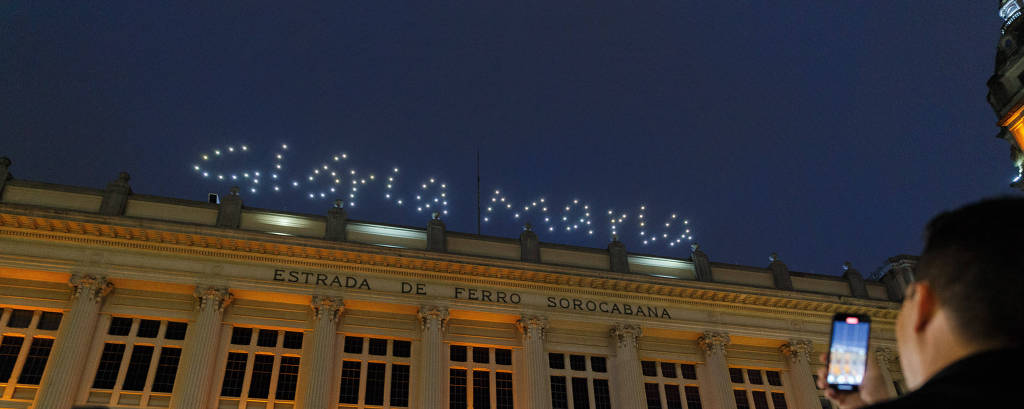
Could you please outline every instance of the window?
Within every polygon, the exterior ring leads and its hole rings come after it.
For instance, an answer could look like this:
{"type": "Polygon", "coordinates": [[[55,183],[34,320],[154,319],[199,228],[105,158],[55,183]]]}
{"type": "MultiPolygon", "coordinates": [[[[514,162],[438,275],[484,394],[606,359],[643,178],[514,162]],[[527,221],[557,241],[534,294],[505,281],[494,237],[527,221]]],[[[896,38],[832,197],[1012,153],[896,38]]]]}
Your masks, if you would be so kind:
{"type": "Polygon", "coordinates": [[[15,309],[0,309],[0,344],[0,391],[4,390],[4,385],[24,384],[29,385],[38,385],[48,362],[62,314],[57,312],[15,309]]]}
{"type": "Polygon", "coordinates": [[[776,369],[746,368],[733,368],[729,368],[731,377],[734,384],[734,394],[737,404],[737,409],[788,409],[781,379],[781,372],[776,369]],[[742,376],[746,372],[746,379],[742,376]],[[738,373],[738,379],[734,376],[738,373]],[[767,384],[764,383],[767,377],[767,384]]]}
{"type": "Polygon", "coordinates": [[[788,409],[785,396],[783,393],[773,392],[772,391],[771,395],[773,407],[776,409],[788,409]]]}
{"type": "Polygon", "coordinates": [[[670,362],[642,361],[642,367],[645,378],[645,389],[649,408],[688,409],[698,409],[702,408],[697,380],[695,364],[670,362]],[[682,396],[685,391],[686,396],[682,396]]]}
{"type": "Polygon", "coordinates": [[[287,332],[279,330],[263,328],[233,327],[227,360],[221,380],[219,406],[240,406],[244,402],[246,407],[274,407],[281,403],[285,406],[292,404],[295,399],[298,371],[301,362],[300,351],[288,347],[295,346],[296,341],[300,347],[302,332],[287,332]],[[283,337],[287,341],[279,342],[283,337]]]}
{"type": "Polygon", "coordinates": [[[450,345],[451,352],[450,356],[454,358],[465,358],[466,348],[471,348],[472,363],[467,364],[462,361],[451,359],[449,363],[451,377],[449,381],[451,386],[449,399],[450,403],[450,409],[467,409],[468,405],[475,409],[510,408],[514,407],[511,356],[511,350],[481,346],[450,345]]]}
{"type": "Polygon", "coordinates": [[[766,395],[764,391],[753,391],[752,393],[755,409],[769,409],[768,403],[766,395]]]}
{"type": "Polygon", "coordinates": [[[745,390],[734,390],[734,398],[737,404],[737,409],[750,409],[749,401],[745,390]]]}
{"type": "Polygon", "coordinates": [[[766,371],[766,375],[767,379],[769,385],[776,386],[782,386],[781,377],[779,371],[766,371]]]}
{"type": "Polygon", "coordinates": [[[762,371],[752,369],[748,369],[747,371],[749,383],[755,385],[759,385],[763,384],[762,371]]]}
{"type": "Polygon", "coordinates": [[[549,353],[549,361],[552,402],[553,409],[611,409],[606,358],[601,356],[569,355],[569,368],[565,364],[565,354],[559,353],[549,353]],[[588,360],[590,364],[588,369],[588,360]]]}
{"type": "Polygon", "coordinates": [[[411,341],[380,338],[371,338],[349,335],[345,337],[345,345],[342,362],[341,390],[338,401],[345,408],[408,408],[411,380],[411,341]]]}
{"type": "Polygon", "coordinates": [[[450,361],[457,362],[467,362],[467,347],[459,345],[451,345],[450,348],[450,361]]]}
{"type": "Polygon", "coordinates": [[[303,341],[303,333],[301,332],[286,331],[284,337],[283,348],[290,349],[294,349],[301,350],[303,341]]]}
{"type": "Polygon", "coordinates": [[[745,383],[743,376],[743,371],[739,368],[729,368],[730,379],[732,383],[741,383],[739,384],[745,383]]]}
{"type": "Polygon", "coordinates": [[[184,333],[187,329],[187,323],[120,317],[110,317],[105,328],[100,328],[103,343],[98,352],[100,357],[97,367],[85,369],[87,374],[94,374],[88,398],[89,402],[104,405],[141,406],[150,401],[154,407],[158,402],[168,402],[173,389],[183,344],[184,333]]]}

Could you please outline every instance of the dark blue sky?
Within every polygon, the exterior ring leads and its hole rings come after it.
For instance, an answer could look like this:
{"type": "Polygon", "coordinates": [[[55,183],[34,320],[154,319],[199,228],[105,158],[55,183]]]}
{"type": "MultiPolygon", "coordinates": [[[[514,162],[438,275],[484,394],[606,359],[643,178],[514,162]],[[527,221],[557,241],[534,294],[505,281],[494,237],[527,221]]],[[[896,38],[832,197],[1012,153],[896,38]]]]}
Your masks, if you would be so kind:
{"type": "MultiPolygon", "coordinates": [[[[224,170],[269,168],[274,147],[289,143],[288,161],[301,176],[336,152],[348,152],[353,167],[382,174],[396,165],[409,180],[435,177],[449,184],[449,230],[475,231],[475,151],[481,149],[483,189],[501,188],[514,199],[544,196],[559,204],[578,197],[599,210],[650,207],[648,218],[661,220],[674,210],[691,220],[695,238],[715,261],[766,266],[773,250],[794,270],[836,274],[847,259],[867,275],[892,255],[918,252],[922,227],[936,212],[987,196],[1012,193],[1007,186],[1014,173],[985,98],[999,27],[995,2],[886,0],[853,2],[645,1],[406,2],[329,2],[298,6],[285,2],[179,2],[0,2],[0,155],[12,157],[15,177],[103,188],[120,170],[130,171],[135,192],[203,200],[208,191],[226,192],[230,184],[201,179],[190,167],[214,147],[249,145],[252,152],[210,165],[224,170]]],[[[299,191],[273,195],[267,190],[243,197],[247,205],[323,214],[330,202],[305,198],[299,191]]],[[[352,218],[423,226],[428,216],[367,198],[349,212],[352,218]]],[[[595,217],[596,237],[540,232],[542,240],[603,247],[608,238],[607,220],[595,217]]],[[[685,257],[689,250],[642,245],[633,230],[622,230],[629,250],[685,257]]],[[[517,223],[506,215],[483,227],[485,235],[518,236],[517,223]]],[[[379,199],[383,191],[368,188],[364,194],[379,199]]]]}

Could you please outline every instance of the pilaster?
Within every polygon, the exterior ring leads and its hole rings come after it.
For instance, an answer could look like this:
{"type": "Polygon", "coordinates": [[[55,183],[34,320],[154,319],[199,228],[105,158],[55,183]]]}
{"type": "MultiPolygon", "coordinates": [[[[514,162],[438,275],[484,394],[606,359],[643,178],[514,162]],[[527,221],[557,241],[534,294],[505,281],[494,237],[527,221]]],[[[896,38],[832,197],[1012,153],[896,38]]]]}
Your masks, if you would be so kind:
{"type": "Polygon", "coordinates": [[[524,316],[515,323],[522,336],[525,370],[523,375],[520,389],[524,391],[526,396],[527,407],[538,409],[550,409],[552,404],[550,390],[550,378],[544,341],[548,321],[545,317],[535,316],[524,316]]]}
{"type": "Polygon", "coordinates": [[[897,396],[897,391],[895,387],[894,380],[892,375],[890,362],[898,360],[896,352],[889,348],[878,348],[875,352],[875,358],[886,385],[886,389],[889,393],[888,396],[897,396]]]}
{"type": "Polygon", "coordinates": [[[816,409],[822,409],[814,383],[810,364],[813,352],[813,343],[808,340],[792,340],[778,348],[785,357],[789,368],[789,383],[795,406],[799,408],[816,409]]]}
{"type": "Polygon", "coordinates": [[[637,326],[619,323],[611,331],[616,350],[616,355],[611,373],[615,382],[617,393],[612,394],[614,407],[624,409],[646,409],[646,398],[643,388],[643,378],[638,353],[638,339],[642,334],[642,329],[637,326]]]}
{"type": "Polygon", "coordinates": [[[343,301],[339,297],[313,296],[311,306],[314,329],[312,333],[312,343],[310,353],[303,356],[302,363],[309,366],[308,378],[304,380],[297,404],[297,408],[326,408],[330,403],[331,381],[333,377],[334,367],[337,360],[335,354],[339,318],[344,309],[343,301]]]}
{"type": "Polygon", "coordinates": [[[448,378],[444,364],[445,360],[444,333],[449,315],[448,308],[441,306],[421,306],[418,313],[421,329],[421,370],[419,379],[420,383],[419,394],[421,401],[419,407],[423,409],[443,409],[444,398],[447,393],[446,382],[448,378]]]}
{"type": "Polygon", "coordinates": [[[171,409],[205,409],[207,405],[214,373],[224,310],[234,298],[227,288],[219,287],[200,286],[194,291],[195,319],[188,330],[170,403],[171,409]]]}
{"type": "Polygon", "coordinates": [[[708,380],[700,382],[705,394],[705,401],[709,408],[736,409],[736,403],[731,388],[731,382],[728,371],[728,365],[726,357],[726,348],[731,340],[728,334],[721,332],[714,332],[708,331],[698,338],[698,344],[703,349],[705,357],[705,370],[708,380]]]}

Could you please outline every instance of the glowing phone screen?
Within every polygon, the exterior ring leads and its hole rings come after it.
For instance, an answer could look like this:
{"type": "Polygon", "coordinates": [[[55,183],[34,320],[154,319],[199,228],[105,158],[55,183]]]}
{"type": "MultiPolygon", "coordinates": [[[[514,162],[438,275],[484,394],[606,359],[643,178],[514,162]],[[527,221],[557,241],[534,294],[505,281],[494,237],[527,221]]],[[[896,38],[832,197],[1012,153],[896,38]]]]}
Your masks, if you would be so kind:
{"type": "Polygon", "coordinates": [[[842,321],[833,321],[833,337],[830,349],[827,383],[831,385],[836,385],[838,390],[852,390],[853,386],[860,385],[863,381],[866,364],[870,322],[862,322],[855,317],[849,317],[842,321]]]}

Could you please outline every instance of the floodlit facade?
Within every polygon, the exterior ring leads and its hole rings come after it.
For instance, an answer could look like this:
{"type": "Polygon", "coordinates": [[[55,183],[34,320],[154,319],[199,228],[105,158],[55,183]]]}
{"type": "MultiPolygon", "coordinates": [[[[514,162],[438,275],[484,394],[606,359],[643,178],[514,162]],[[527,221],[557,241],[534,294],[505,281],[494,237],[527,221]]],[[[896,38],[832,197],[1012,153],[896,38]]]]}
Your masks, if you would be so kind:
{"type": "Polygon", "coordinates": [[[9,160],[2,160],[0,175],[0,408],[69,408],[73,405],[104,405],[120,408],[383,408],[464,409],[821,408],[823,403],[812,376],[828,340],[831,314],[842,311],[872,316],[874,355],[895,390],[901,386],[893,329],[903,286],[912,279],[913,257],[896,257],[881,280],[867,280],[847,265],[841,277],[791,272],[774,254],[767,266],[742,266],[713,262],[695,245],[689,260],[629,253],[619,241],[602,250],[544,243],[530,230],[513,239],[448,232],[442,220],[432,219],[421,229],[349,220],[343,208],[331,208],[323,215],[306,215],[247,208],[235,192],[217,204],[133,194],[126,173],[102,190],[11,179],[9,160]]]}
{"type": "Polygon", "coordinates": [[[1024,58],[1024,52],[1024,26],[1020,18],[1024,9],[1024,0],[1000,0],[999,15],[1003,22],[1001,30],[1002,34],[998,44],[995,65],[995,72],[988,82],[988,101],[998,117],[998,124],[1002,129],[997,136],[1008,141],[1010,145],[1010,154],[1013,165],[1017,168],[1017,175],[1012,182],[1011,186],[1024,190],[1024,58]]]}

